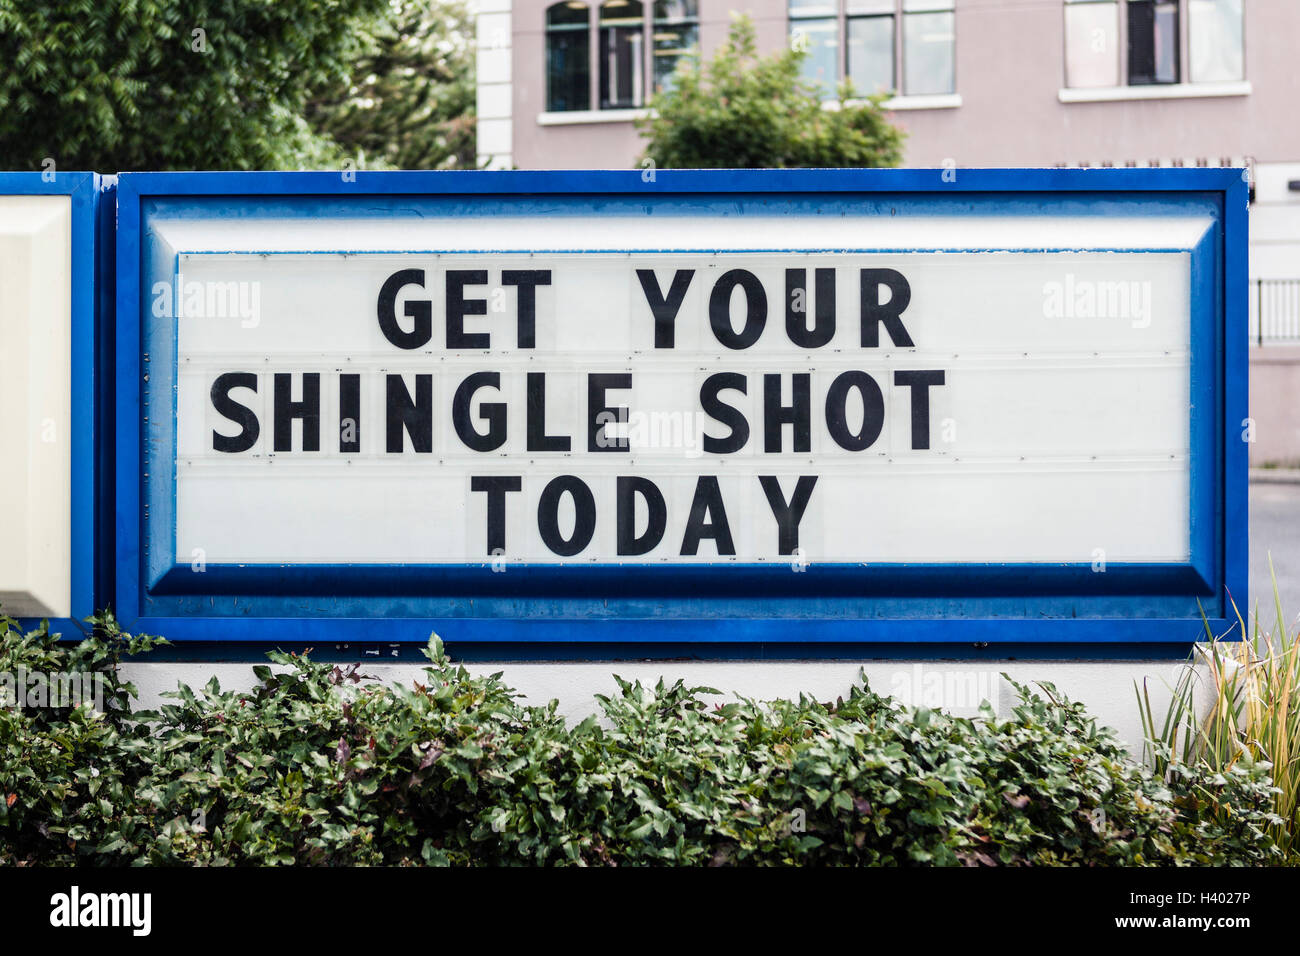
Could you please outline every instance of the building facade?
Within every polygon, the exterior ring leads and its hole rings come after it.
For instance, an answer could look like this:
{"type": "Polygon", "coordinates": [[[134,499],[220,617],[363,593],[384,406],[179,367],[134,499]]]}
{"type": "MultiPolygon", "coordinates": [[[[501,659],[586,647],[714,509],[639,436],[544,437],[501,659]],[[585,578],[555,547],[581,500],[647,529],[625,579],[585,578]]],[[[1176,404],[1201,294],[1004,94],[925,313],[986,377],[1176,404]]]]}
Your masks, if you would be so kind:
{"type": "Polygon", "coordinates": [[[1251,226],[1251,336],[1260,348],[1252,369],[1255,463],[1300,463],[1300,238],[1300,76],[1293,49],[1300,36],[1300,2],[1290,0],[610,0],[478,0],[478,149],[480,164],[492,168],[633,168],[640,164],[644,146],[634,122],[683,57],[707,57],[725,40],[734,12],[751,17],[761,53],[792,44],[806,48],[805,73],[831,98],[838,80],[850,79],[857,90],[886,93],[892,121],[906,131],[905,164],[922,167],[1153,166],[1246,165],[1254,186],[1251,226]]]}
{"type": "Polygon", "coordinates": [[[805,71],[832,95],[835,80],[849,77],[860,90],[896,93],[887,105],[907,135],[907,166],[1009,166],[1270,163],[1300,161],[1300,124],[1293,123],[1300,86],[1292,49],[1300,33],[1300,5],[1292,0],[654,0],[557,0],[479,0],[479,154],[492,166],[528,168],[629,168],[643,151],[633,121],[682,56],[709,55],[725,39],[734,10],[751,16],[761,52],[791,43],[808,48],[805,71]]]}

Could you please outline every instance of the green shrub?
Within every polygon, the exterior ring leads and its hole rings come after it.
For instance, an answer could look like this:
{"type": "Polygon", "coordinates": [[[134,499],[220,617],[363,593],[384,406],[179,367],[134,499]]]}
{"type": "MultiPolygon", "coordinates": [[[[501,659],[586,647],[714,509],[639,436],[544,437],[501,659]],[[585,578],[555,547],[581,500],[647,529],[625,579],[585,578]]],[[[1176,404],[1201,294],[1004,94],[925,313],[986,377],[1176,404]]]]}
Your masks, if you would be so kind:
{"type": "Polygon", "coordinates": [[[144,653],[157,642],[152,638],[123,635],[109,617],[94,619],[100,636],[75,643],[56,643],[45,626],[25,635],[13,619],[0,616],[0,673],[16,679],[23,674],[90,674],[102,681],[102,711],[87,705],[77,707],[19,706],[19,701],[5,700],[0,708],[0,860],[69,861],[97,855],[96,846],[117,830],[127,808],[133,807],[135,785],[147,765],[155,743],[143,725],[133,719],[129,706],[136,689],[119,679],[116,664],[121,653],[144,653]]]}
{"type": "Polygon", "coordinates": [[[801,76],[807,50],[791,48],[765,55],[758,53],[754,24],[748,16],[734,15],[727,38],[706,64],[693,57],[682,57],[668,87],[651,98],[648,113],[635,123],[647,142],[640,165],[673,168],[897,167],[902,162],[905,133],[893,125],[883,107],[887,95],[859,96],[848,82],[839,85],[835,109],[823,108],[824,91],[801,76]]]}
{"type": "Polygon", "coordinates": [[[23,635],[12,621],[0,623],[0,662],[7,671],[93,668],[106,676],[107,710],[4,707],[0,715],[0,863],[404,865],[1080,865],[1257,864],[1279,861],[1280,851],[1265,837],[1274,792],[1264,767],[1242,761],[1223,774],[1202,774],[1185,767],[1165,781],[1148,773],[1077,705],[1045,685],[1036,693],[1023,686],[1011,717],[961,718],[896,704],[861,685],[831,705],[809,699],[707,703],[708,688],[619,682],[619,694],[600,699],[601,715],[569,727],[554,704],[526,707],[497,676],[476,676],[447,659],[435,637],[423,678],[401,687],[367,681],[360,670],[277,653],[250,692],[179,688],[157,712],[134,711],[113,667],[122,653],[144,653],[154,641],[124,635],[110,617],[101,617],[95,637],[76,644],[58,644],[44,629],[23,635]]]}
{"type": "Polygon", "coordinates": [[[1272,631],[1264,627],[1257,606],[1250,628],[1234,604],[1237,640],[1214,635],[1206,623],[1206,642],[1197,646],[1175,687],[1164,717],[1158,720],[1146,687],[1136,688],[1149,761],[1159,775],[1189,774],[1210,780],[1233,772],[1239,764],[1268,767],[1275,784],[1272,808],[1277,817],[1267,834],[1292,860],[1300,860],[1300,633],[1288,626],[1269,556],[1277,625],[1272,631]]]}
{"type": "Polygon", "coordinates": [[[0,169],[60,170],[157,170],[337,168],[348,153],[302,119],[312,91],[345,88],[366,46],[375,20],[390,6],[381,0],[206,0],[198,4],[161,0],[0,0],[0,169]]]}

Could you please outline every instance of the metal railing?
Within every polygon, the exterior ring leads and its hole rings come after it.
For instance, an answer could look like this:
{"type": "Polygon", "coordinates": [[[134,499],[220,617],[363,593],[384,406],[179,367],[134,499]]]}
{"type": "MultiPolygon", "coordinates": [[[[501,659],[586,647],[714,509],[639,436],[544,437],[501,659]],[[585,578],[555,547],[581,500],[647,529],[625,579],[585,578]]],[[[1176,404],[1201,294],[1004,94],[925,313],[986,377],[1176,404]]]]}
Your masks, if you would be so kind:
{"type": "Polygon", "coordinates": [[[1251,320],[1252,341],[1257,345],[1278,344],[1300,344],[1300,279],[1258,279],[1251,282],[1251,320]]]}

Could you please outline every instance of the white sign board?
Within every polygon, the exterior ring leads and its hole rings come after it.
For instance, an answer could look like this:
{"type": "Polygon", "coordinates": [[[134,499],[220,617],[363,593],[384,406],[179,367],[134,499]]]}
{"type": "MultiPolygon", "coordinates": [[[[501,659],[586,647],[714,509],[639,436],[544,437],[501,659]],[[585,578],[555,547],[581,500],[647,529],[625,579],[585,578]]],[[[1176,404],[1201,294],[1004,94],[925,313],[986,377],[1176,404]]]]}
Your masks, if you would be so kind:
{"type": "Polygon", "coordinates": [[[1189,558],[1189,254],[1185,252],[750,252],[720,249],[632,253],[642,237],[607,235],[593,252],[373,252],[300,251],[183,253],[174,280],[148,289],[153,316],[176,319],[176,560],[227,563],[312,563],[1096,562],[1183,562],[1189,558]]]}
{"type": "Polygon", "coordinates": [[[0,605],[7,614],[26,617],[68,617],[72,606],[71,567],[72,369],[72,201],[68,195],[4,195],[0,197],[0,445],[6,457],[0,471],[0,605]]]}

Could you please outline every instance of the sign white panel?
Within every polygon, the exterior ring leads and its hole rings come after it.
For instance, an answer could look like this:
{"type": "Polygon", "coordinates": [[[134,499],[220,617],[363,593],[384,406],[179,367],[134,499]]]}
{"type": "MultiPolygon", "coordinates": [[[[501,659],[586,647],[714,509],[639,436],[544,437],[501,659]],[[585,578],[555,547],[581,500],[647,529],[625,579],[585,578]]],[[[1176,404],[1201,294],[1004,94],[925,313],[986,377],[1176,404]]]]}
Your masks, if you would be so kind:
{"type": "Polygon", "coordinates": [[[179,256],[178,275],[147,290],[152,315],[177,319],[176,558],[179,563],[298,563],[1097,562],[1180,562],[1189,559],[1189,254],[1181,252],[726,253],[189,253],[179,256]]]}
{"type": "Polygon", "coordinates": [[[0,447],[6,451],[0,474],[0,604],[8,615],[28,617],[68,617],[71,605],[71,244],[72,214],[69,196],[24,196],[0,195],[0,411],[0,447]]]}

